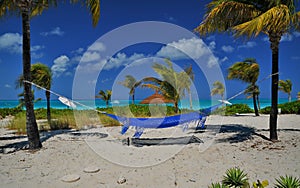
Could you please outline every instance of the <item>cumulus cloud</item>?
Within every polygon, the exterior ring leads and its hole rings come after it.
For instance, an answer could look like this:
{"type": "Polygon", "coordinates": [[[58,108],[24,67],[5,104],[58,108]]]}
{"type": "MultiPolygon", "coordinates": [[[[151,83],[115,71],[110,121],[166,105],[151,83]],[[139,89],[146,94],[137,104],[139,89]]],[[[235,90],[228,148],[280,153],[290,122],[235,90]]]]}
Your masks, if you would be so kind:
{"type": "Polygon", "coordinates": [[[13,87],[9,84],[5,84],[4,87],[7,88],[11,88],[13,87]]]}
{"type": "Polygon", "coordinates": [[[293,35],[289,34],[284,34],[281,38],[281,40],[279,41],[284,42],[288,42],[293,40],[293,35]]]}
{"type": "Polygon", "coordinates": [[[201,57],[210,53],[209,49],[203,41],[202,39],[195,38],[192,38],[188,39],[181,39],[168,44],[160,49],[160,51],[158,51],[156,55],[159,57],[171,58],[172,60],[189,59],[188,55],[189,56],[194,59],[197,59],[201,57]]]}
{"type": "Polygon", "coordinates": [[[211,43],[210,41],[208,48],[209,46],[209,49],[213,51],[216,47],[216,43],[217,42],[213,41],[211,43]]]}
{"type": "Polygon", "coordinates": [[[52,36],[50,35],[63,36],[64,34],[64,33],[61,29],[60,27],[56,27],[51,30],[47,32],[45,32],[39,33],[43,36],[52,36]]]}
{"type": "Polygon", "coordinates": [[[199,59],[207,59],[207,67],[211,67],[218,64],[218,58],[213,55],[211,51],[211,50],[215,49],[216,44],[214,41],[210,42],[208,47],[205,43],[204,43],[202,39],[197,38],[193,37],[194,38],[186,39],[181,39],[168,44],[160,49],[157,53],[156,56],[165,58],[169,58],[172,60],[182,60],[192,58],[196,60],[199,59]]]}
{"type": "Polygon", "coordinates": [[[54,77],[59,77],[62,73],[66,72],[68,67],[68,63],[70,60],[66,55],[62,55],[60,56],[54,60],[54,63],[52,67],[51,66],[51,70],[52,72],[54,77]]]}
{"type": "Polygon", "coordinates": [[[5,50],[11,53],[21,53],[22,47],[22,36],[18,33],[6,33],[0,36],[0,50],[5,50]]]}
{"type": "Polygon", "coordinates": [[[124,53],[119,53],[114,57],[110,58],[105,65],[104,70],[109,70],[114,68],[118,68],[122,66],[126,66],[137,60],[144,58],[145,58],[145,56],[144,54],[140,54],[134,53],[133,55],[129,56],[128,56],[124,53]]]}
{"type": "Polygon", "coordinates": [[[237,46],[239,47],[237,48],[252,48],[256,46],[257,45],[256,42],[250,41],[246,42],[245,44],[237,46]]]}
{"type": "Polygon", "coordinates": [[[232,46],[228,45],[228,46],[225,45],[221,47],[222,50],[227,53],[230,53],[234,51],[234,48],[232,46]]]}

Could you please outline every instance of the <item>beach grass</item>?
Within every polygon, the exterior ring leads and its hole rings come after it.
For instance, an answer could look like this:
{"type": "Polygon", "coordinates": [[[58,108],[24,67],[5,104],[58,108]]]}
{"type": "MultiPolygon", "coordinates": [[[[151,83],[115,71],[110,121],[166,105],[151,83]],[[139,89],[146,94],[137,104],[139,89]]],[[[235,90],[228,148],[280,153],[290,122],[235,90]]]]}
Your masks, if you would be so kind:
{"type": "MultiPolygon", "coordinates": [[[[74,129],[78,130],[83,129],[89,127],[94,127],[99,125],[106,126],[122,126],[119,122],[105,115],[94,110],[83,110],[61,109],[51,109],[51,116],[52,120],[50,125],[45,121],[38,121],[39,130],[44,131],[62,129],[74,129]]],[[[161,117],[173,115],[176,115],[174,106],[152,105],[138,105],[132,104],[128,106],[123,106],[115,107],[99,108],[96,110],[127,117],[161,117]]],[[[8,127],[10,129],[16,130],[18,134],[26,134],[26,118],[25,111],[17,108],[15,109],[0,109],[0,115],[5,115],[7,114],[15,116],[15,117],[8,127]]],[[[219,108],[212,114],[229,115],[234,115],[238,113],[253,113],[253,111],[248,105],[244,104],[233,104],[235,105],[226,106],[219,108]]],[[[287,102],[289,103],[279,104],[278,106],[281,110],[282,114],[300,114],[300,101],[287,102]]],[[[35,109],[36,120],[46,120],[47,116],[46,109],[35,109]]],[[[260,113],[266,114],[269,113],[270,107],[267,107],[260,110],[260,113]]],[[[187,113],[193,111],[188,109],[181,109],[178,113],[187,113]]]]}

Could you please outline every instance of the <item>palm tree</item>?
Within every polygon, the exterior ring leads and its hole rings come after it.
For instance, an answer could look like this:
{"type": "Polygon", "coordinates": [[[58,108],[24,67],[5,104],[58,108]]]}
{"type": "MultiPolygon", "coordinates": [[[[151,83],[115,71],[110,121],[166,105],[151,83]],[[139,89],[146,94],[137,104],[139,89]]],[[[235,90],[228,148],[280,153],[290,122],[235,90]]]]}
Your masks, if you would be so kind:
{"type": "Polygon", "coordinates": [[[251,58],[248,58],[241,62],[237,62],[231,66],[228,70],[228,74],[227,78],[230,79],[237,79],[249,84],[249,85],[245,91],[245,94],[249,94],[252,96],[255,113],[256,116],[259,116],[257,104],[257,100],[259,92],[259,88],[256,84],[259,74],[259,66],[255,59],[251,58]]]}
{"type": "MultiPolygon", "coordinates": [[[[31,66],[31,79],[30,81],[36,84],[45,88],[46,89],[45,93],[47,102],[47,118],[49,125],[51,122],[50,101],[50,91],[52,83],[52,74],[51,70],[47,65],[40,63],[36,63],[31,66]]],[[[23,87],[24,85],[24,77],[25,76],[21,75],[16,82],[18,88],[19,87],[23,87]]]]}
{"type": "MultiPolygon", "coordinates": [[[[24,92],[23,92],[19,94],[18,95],[19,99],[19,103],[17,107],[18,108],[23,109],[21,108],[25,107],[24,94],[24,92]]],[[[36,91],[32,90],[33,102],[34,103],[35,103],[42,100],[40,99],[42,98],[35,99],[34,94],[34,92],[36,91]]]]}
{"type": "Polygon", "coordinates": [[[278,89],[283,92],[288,94],[288,101],[291,102],[291,98],[292,84],[291,80],[287,79],[286,81],[282,80],[279,80],[279,85],[278,89]]]}
{"type": "Polygon", "coordinates": [[[99,93],[99,95],[96,95],[96,98],[99,98],[105,101],[106,103],[106,107],[108,107],[109,103],[109,102],[111,99],[112,91],[110,90],[106,90],[106,92],[102,90],[100,90],[99,93]]]}
{"type": "MultiPolygon", "coordinates": [[[[192,65],[190,65],[190,66],[184,69],[184,70],[189,77],[190,77],[191,81],[194,81],[195,77],[192,67],[192,65]]],[[[192,100],[192,96],[190,88],[190,85],[187,89],[187,91],[189,95],[190,105],[190,109],[194,108],[193,107],[192,100]]]]}
{"type": "Polygon", "coordinates": [[[297,100],[300,101],[300,92],[298,92],[297,95],[297,100]]]}
{"type": "Polygon", "coordinates": [[[213,88],[214,87],[211,91],[211,96],[219,94],[220,95],[222,100],[224,100],[224,93],[225,89],[224,84],[219,81],[215,81],[213,84],[213,88]]]}
{"type": "Polygon", "coordinates": [[[160,83],[162,93],[166,99],[169,99],[174,101],[175,112],[177,113],[179,109],[178,104],[181,98],[185,96],[185,93],[191,85],[191,80],[187,73],[184,71],[180,72],[176,72],[173,67],[172,62],[168,59],[165,60],[167,66],[161,64],[155,63],[152,68],[153,68],[155,72],[161,76],[163,81],[160,83]]]}
{"type": "Polygon", "coordinates": [[[129,88],[130,90],[129,94],[132,95],[132,104],[134,104],[135,97],[134,93],[135,95],[135,89],[134,85],[135,85],[137,81],[136,80],[133,76],[129,75],[126,75],[125,78],[126,79],[122,82],[119,83],[125,87],[129,88]]]}
{"type": "Polygon", "coordinates": [[[299,22],[300,16],[300,12],[296,12],[295,4],[295,0],[282,0],[270,1],[260,0],[262,1],[254,0],[214,0],[207,5],[207,12],[202,23],[194,30],[202,35],[215,32],[228,32],[232,33],[237,37],[244,35],[248,37],[255,37],[262,33],[266,34],[269,38],[270,43],[270,47],[272,51],[272,89],[271,93],[272,101],[269,124],[270,130],[270,140],[278,140],[277,132],[278,98],[278,84],[279,78],[278,71],[279,43],[283,35],[294,28],[299,30],[300,26],[299,22]]]}
{"type": "MultiPolygon", "coordinates": [[[[0,17],[7,15],[13,15],[14,12],[17,15],[21,15],[22,19],[23,47],[23,70],[24,80],[31,80],[31,64],[30,33],[30,19],[34,16],[41,14],[44,10],[51,6],[55,6],[60,1],[54,0],[49,1],[41,0],[2,0],[0,3],[0,17]]],[[[37,149],[42,147],[40,140],[40,138],[33,107],[32,99],[31,84],[26,82],[24,85],[24,98],[26,109],[26,130],[28,138],[29,145],[29,149],[37,149]]],[[[84,1],[80,1],[87,6],[90,11],[92,15],[93,24],[95,27],[98,22],[100,15],[100,0],[90,0],[84,1]]],[[[78,0],[71,0],[72,3],[78,2],[78,0]]]]}

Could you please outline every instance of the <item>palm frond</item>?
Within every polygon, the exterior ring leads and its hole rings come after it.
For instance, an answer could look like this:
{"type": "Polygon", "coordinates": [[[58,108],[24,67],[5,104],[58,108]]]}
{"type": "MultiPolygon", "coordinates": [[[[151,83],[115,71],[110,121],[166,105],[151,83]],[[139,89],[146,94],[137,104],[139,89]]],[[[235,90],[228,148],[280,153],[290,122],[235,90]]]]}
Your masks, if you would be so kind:
{"type": "Polygon", "coordinates": [[[233,29],[235,33],[235,36],[238,37],[244,35],[250,38],[251,37],[256,36],[260,33],[263,32],[267,34],[271,32],[273,33],[277,33],[282,34],[286,32],[291,22],[291,16],[289,10],[289,8],[285,5],[280,5],[272,8],[256,17],[255,18],[241,24],[234,26],[233,29]]]}
{"type": "Polygon", "coordinates": [[[224,1],[213,1],[212,3],[208,4],[208,13],[204,16],[204,21],[194,30],[202,35],[204,35],[210,33],[217,32],[221,32],[230,31],[229,29],[235,26],[245,22],[251,20],[259,15],[261,12],[252,5],[241,2],[233,1],[226,1],[222,0],[224,1]]]}

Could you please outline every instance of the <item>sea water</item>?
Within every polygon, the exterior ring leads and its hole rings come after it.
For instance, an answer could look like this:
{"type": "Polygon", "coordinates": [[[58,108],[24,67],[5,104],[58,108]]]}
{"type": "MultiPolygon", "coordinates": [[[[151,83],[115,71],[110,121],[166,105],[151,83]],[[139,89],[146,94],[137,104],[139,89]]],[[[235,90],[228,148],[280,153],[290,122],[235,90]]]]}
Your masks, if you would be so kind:
{"type": "MultiPolygon", "coordinates": [[[[102,108],[106,107],[106,103],[102,100],[97,99],[95,100],[74,100],[77,107],[75,108],[82,110],[89,109],[102,108]]],[[[216,99],[215,101],[209,100],[198,100],[200,101],[193,100],[192,103],[193,109],[195,110],[212,106],[219,103],[216,99]]],[[[13,108],[18,106],[19,102],[18,100],[0,100],[0,108],[13,108]]],[[[234,99],[230,101],[233,104],[246,104],[251,108],[253,109],[253,104],[252,99],[234,99]]],[[[60,109],[65,109],[70,108],[58,100],[51,100],[50,103],[51,108],[60,109]]],[[[128,100],[115,100],[109,103],[109,107],[114,106],[122,106],[131,104],[132,102],[128,100]]],[[[34,102],[34,107],[35,109],[42,108],[46,108],[47,104],[46,100],[42,100],[35,103],[34,102]]],[[[269,106],[271,106],[271,100],[269,99],[260,99],[260,107],[263,108],[269,106]]],[[[181,108],[190,108],[190,104],[189,100],[182,100],[179,104],[180,109],[181,108]]],[[[288,102],[288,100],[286,99],[279,99],[278,102],[279,104],[288,102]]],[[[136,99],[135,104],[140,104],[138,103],[142,101],[141,100],[137,100],[136,99]]],[[[169,105],[173,105],[171,104],[166,104],[169,105]]]]}

